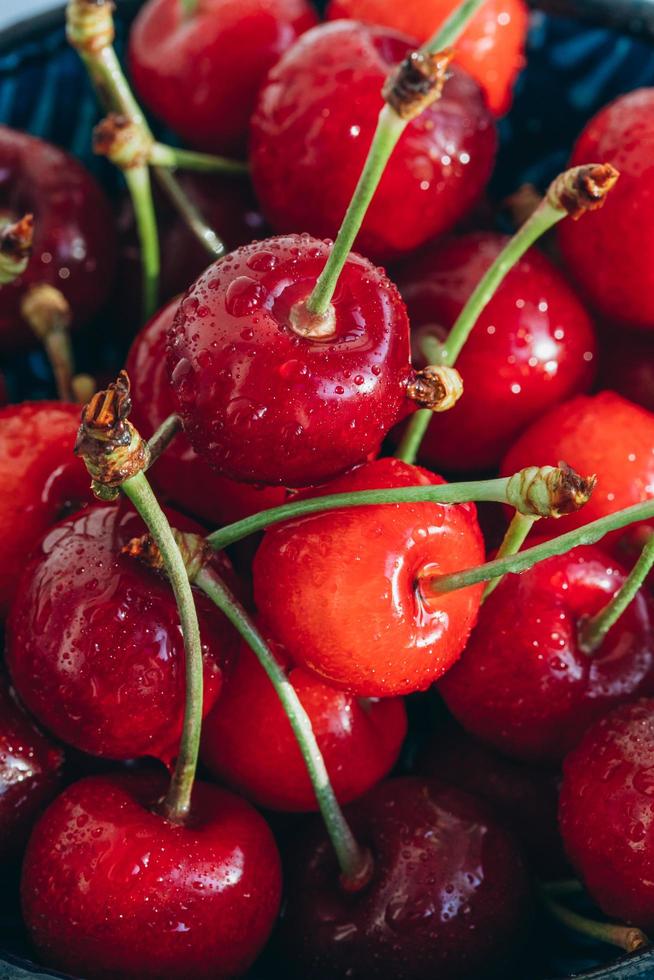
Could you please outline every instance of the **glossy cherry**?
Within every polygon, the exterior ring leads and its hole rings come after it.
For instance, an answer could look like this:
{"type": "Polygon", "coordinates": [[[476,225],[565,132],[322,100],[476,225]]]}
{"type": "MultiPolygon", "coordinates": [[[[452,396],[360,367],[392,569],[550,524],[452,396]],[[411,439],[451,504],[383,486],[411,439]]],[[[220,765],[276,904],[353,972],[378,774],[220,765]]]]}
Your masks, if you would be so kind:
{"type": "MultiPolygon", "coordinates": [[[[472,19],[456,43],[456,62],[478,81],[485,93],[490,108],[499,116],[510,108],[513,84],[524,63],[524,45],[528,22],[528,12],[523,0],[487,0],[472,19]]],[[[430,38],[457,6],[456,0],[410,0],[400,3],[389,0],[330,0],[327,10],[328,19],[348,18],[365,23],[383,25],[405,33],[423,42],[430,38]]]]}
{"type": "MultiPolygon", "coordinates": [[[[529,250],[511,270],[478,319],[456,363],[464,381],[464,394],[454,408],[433,418],[419,454],[426,464],[450,472],[495,468],[515,438],[550,406],[588,388],[593,378],[596,342],[590,319],[562,274],[536,249],[529,250]]],[[[408,264],[398,282],[411,320],[415,367],[423,367],[430,361],[422,346],[426,337],[443,341],[479,281],[506,244],[507,237],[491,232],[473,232],[436,245],[408,264]]]]}
{"type": "MultiPolygon", "coordinates": [[[[90,754],[120,759],[149,755],[170,762],[179,741],[184,708],[184,648],[174,596],[169,584],[134,558],[121,554],[121,548],[131,539],[146,532],[137,514],[125,507],[98,505],[56,525],[43,539],[25,568],[9,619],[7,654],[12,681],[25,705],[45,727],[66,742],[90,754]]],[[[206,713],[216,701],[235,646],[231,629],[210,601],[199,594],[196,598],[203,644],[206,713]]],[[[199,532],[199,526],[178,514],[168,513],[174,527],[199,532]]]]}
{"type": "MultiPolygon", "coordinates": [[[[317,810],[316,799],[292,729],[270,681],[249,647],[242,644],[237,664],[216,707],[204,721],[201,757],[210,771],[257,804],[270,809],[292,811],[317,810]],[[256,718],[256,726],[249,723],[250,718],[256,718]]],[[[340,803],[346,803],[363,794],[388,773],[397,759],[406,731],[406,713],[402,699],[364,700],[330,687],[309,671],[291,664],[279,644],[272,644],[276,657],[285,667],[287,675],[309,717],[335,793],[340,803]]]]}
{"type": "Polygon", "coordinates": [[[130,33],[129,64],[132,80],[143,103],[187,141],[196,146],[217,152],[239,152],[244,150],[249,119],[260,87],[269,69],[301,33],[316,23],[316,15],[308,0],[197,0],[194,11],[187,14],[179,0],[150,0],[140,10],[130,33]]]}
{"type": "Polygon", "coordinates": [[[330,252],[327,244],[304,235],[273,238],[243,247],[207,269],[187,293],[175,318],[168,345],[168,365],[178,406],[191,446],[221,473],[235,480],[299,487],[322,482],[363,461],[378,448],[385,434],[410,406],[404,392],[410,375],[408,322],[405,307],[395,286],[365,258],[351,253],[343,269],[333,301],[335,334],[318,340],[298,334],[291,325],[292,310],[307,299],[330,252]]]}
{"type": "MultiPolygon", "coordinates": [[[[386,697],[425,689],[451,666],[463,649],[477,615],[482,590],[476,586],[435,597],[422,594],[417,578],[425,569],[442,574],[481,563],[484,559],[483,543],[473,504],[446,505],[418,503],[341,509],[286,522],[268,530],[256,554],[253,568],[255,600],[273,636],[283,643],[294,663],[310,668],[331,683],[364,697],[386,697]]],[[[440,477],[395,459],[385,458],[362,466],[318,491],[322,494],[443,483],[440,477]]]]}
{"type": "MultiPolygon", "coordinates": [[[[383,102],[380,90],[387,75],[416,45],[412,39],[388,29],[339,20],[310,30],[274,67],[260,93],[251,126],[250,152],[253,183],[266,217],[278,232],[307,231],[319,238],[335,236],[360,175],[383,102]]],[[[479,87],[465,72],[454,67],[440,99],[408,124],[388,163],[365,218],[355,246],[364,254],[380,262],[402,255],[451,228],[475,205],[491,173],[496,145],[495,126],[479,87]]]]}
{"type": "Polygon", "coordinates": [[[65,513],[91,500],[88,474],[82,462],[72,454],[79,423],[79,406],[45,401],[8,406],[0,411],[0,483],[2,490],[0,505],[0,615],[5,614],[16,589],[19,573],[40,536],[65,513]]]}
{"type": "Polygon", "coordinates": [[[32,836],[24,864],[21,889],[24,919],[33,942],[45,963],[70,974],[96,980],[185,980],[190,976],[210,980],[239,976],[249,967],[268,938],[278,911],[281,887],[280,863],[274,839],[264,820],[249,804],[232,794],[203,782],[194,786],[191,813],[185,825],[171,824],[155,811],[165,789],[165,776],[135,773],[85,778],[69,787],[43,815],[32,836]]]}
{"type": "Polygon", "coordinates": [[[345,811],[358,839],[371,849],[373,876],[360,892],[348,893],[340,886],[338,870],[328,838],[319,829],[304,838],[290,856],[287,881],[288,901],[279,939],[293,975],[329,980],[426,980],[435,976],[448,980],[485,975],[501,965],[506,967],[519,948],[530,915],[529,887],[519,849],[483,804],[459,790],[436,781],[407,778],[384,782],[345,811]]]}
{"type": "MultiPolygon", "coordinates": [[[[230,523],[263,509],[283,503],[288,495],[282,487],[261,488],[233,481],[209,467],[203,458],[194,452],[185,434],[180,432],[149,472],[149,478],[158,491],[180,508],[213,525],[230,523]]],[[[130,418],[143,437],[149,438],[163,421],[177,409],[166,367],[166,342],[179,302],[177,298],[160,310],[142,329],[132,344],[125,366],[131,381],[132,412],[130,418]]]]}
{"type": "Polygon", "coordinates": [[[569,857],[584,881],[591,895],[607,915],[627,921],[651,933],[654,926],[654,699],[643,699],[619,707],[592,727],[577,748],[567,757],[564,766],[560,805],[560,827],[569,857]]]}
{"type": "Polygon", "coordinates": [[[29,287],[41,283],[52,285],[61,291],[70,304],[74,327],[84,323],[100,309],[111,289],[115,262],[116,240],[113,217],[108,202],[98,185],[78,161],[60,149],[35,137],[0,126],[0,217],[12,223],[27,213],[34,214],[34,243],[31,257],[23,274],[0,290],[0,351],[29,346],[35,342],[32,332],[21,316],[20,305],[29,287]]]}

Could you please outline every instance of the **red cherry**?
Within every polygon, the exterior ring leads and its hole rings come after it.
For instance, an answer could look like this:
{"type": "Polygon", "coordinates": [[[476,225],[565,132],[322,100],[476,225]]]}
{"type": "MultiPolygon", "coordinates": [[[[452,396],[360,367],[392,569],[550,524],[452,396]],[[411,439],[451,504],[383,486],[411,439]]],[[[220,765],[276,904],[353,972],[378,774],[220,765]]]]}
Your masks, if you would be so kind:
{"type": "Polygon", "coordinates": [[[4,615],[16,588],[20,571],[40,536],[67,511],[91,499],[88,474],[82,462],[72,454],[79,424],[79,406],[45,401],[10,406],[0,410],[0,484],[2,488],[2,500],[0,508],[0,614],[4,615]]]}
{"type": "Polygon", "coordinates": [[[579,630],[585,618],[601,610],[625,581],[626,573],[597,547],[586,547],[546,560],[518,576],[507,576],[486,601],[462,658],[441,681],[438,687],[454,717],[469,731],[509,755],[533,761],[558,761],[576,744],[590,724],[621,701],[651,690],[654,661],[651,614],[645,597],[640,592],[596,650],[588,655],[579,647],[579,630]]]}
{"type": "Polygon", "coordinates": [[[328,256],[329,246],[304,235],[274,238],[243,247],[209,268],[188,291],[177,314],[169,341],[168,365],[184,428],[195,450],[222,473],[236,480],[298,487],[320,483],[366,459],[409,405],[404,392],[410,375],[408,324],[405,308],[397,290],[384,273],[356,254],[349,255],[334,295],[335,335],[319,339],[299,335],[289,323],[293,308],[308,297],[328,256]]]}
{"type": "MultiPolygon", "coordinates": [[[[491,110],[501,116],[510,108],[513,82],[524,64],[524,45],[528,22],[528,11],[522,0],[486,0],[456,42],[455,63],[460,65],[482,86],[491,110]]],[[[387,0],[330,0],[327,10],[328,19],[348,18],[371,24],[381,24],[415,37],[422,42],[428,40],[457,6],[457,0],[408,0],[398,3],[387,0]]]]}
{"type": "MultiPolygon", "coordinates": [[[[421,594],[417,578],[425,569],[442,574],[484,562],[483,543],[473,504],[449,505],[418,503],[341,509],[286,522],[267,531],[255,557],[253,569],[255,600],[272,633],[284,645],[295,663],[310,668],[331,683],[364,697],[386,697],[425,689],[445,672],[461,653],[477,615],[482,590],[475,586],[434,597],[421,594]]],[[[362,466],[317,492],[321,494],[416,485],[441,484],[442,478],[396,459],[386,458],[362,466]]]]}
{"type": "Polygon", "coordinates": [[[244,149],[248,123],[260,87],[269,69],[301,33],[316,24],[317,16],[307,0],[198,0],[194,11],[189,16],[177,0],[150,0],[140,10],[130,33],[129,56],[130,73],[138,94],[147,107],[186,140],[199,147],[217,152],[238,152],[244,149]]]}
{"type": "Polygon", "coordinates": [[[622,705],[591,727],[580,744],[565,760],[560,805],[560,825],[566,849],[573,864],[581,875],[591,895],[607,915],[619,918],[651,932],[654,925],[654,699],[642,699],[634,703],[622,705]]]}
{"type": "MultiPolygon", "coordinates": [[[[233,481],[210,468],[203,458],[193,451],[184,433],[179,433],[149,472],[152,484],[176,505],[211,524],[229,523],[284,502],[287,495],[282,487],[259,488],[233,481]]],[[[130,377],[132,405],[131,419],[143,437],[149,438],[163,421],[177,409],[165,364],[167,335],[179,304],[176,298],[156,314],[143,328],[134,341],[127,358],[126,369],[130,377]]]]}
{"type": "MultiPolygon", "coordinates": [[[[538,251],[532,248],[512,269],[478,319],[456,363],[464,380],[464,394],[453,409],[433,418],[420,452],[427,464],[449,471],[467,471],[495,467],[516,437],[548,407],[589,387],[592,381],[596,343],[590,319],[560,272],[538,251]]],[[[509,240],[494,232],[473,232],[437,245],[412,262],[398,282],[411,320],[415,367],[424,367],[428,360],[420,347],[425,337],[443,341],[478,282],[509,240]]]]}
{"type": "MultiPolygon", "coordinates": [[[[347,20],[322,25],[308,32],[274,67],[261,91],[252,120],[250,152],[253,184],[265,214],[277,232],[305,230],[319,238],[335,236],[359,177],[383,103],[381,89],[388,72],[416,45],[410,38],[385,28],[363,26],[347,20]]],[[[357,237],[357,249],[380,262],[410,251],[453,226],[475,205],[491,173],[496,146],[495,126],[479,88],[466,73],[454,67],[440,99],[410,123],[393,152],[357,237]]]]}
{"type": "Polygon", "coordinates": [[[575,146],[570,162],[571,166],[598,160],[612,164],[620,171],[620,177],[602,209],[585,217],[583,222],[562,222],[559,231],[559,242],[568,268],[596,309],[611,320],[633,327],[654,329],[654,240],[651,231],[654,221],[651,160],[654,149],[654,88],[635,90],[620,97],[605,107],[587,124],[575,146]]]}
{"type": "MultiPolygon", "coordinates": [[[[317,810],[316,799],[292,729],[270,681],[249,647],[243,643],[237,664],[216,707],[205,721],[203,729],[202,757],[210,771],[262,807],[289,811],[317,810]],[[248,723],[247,718],[256,718],[256,727],[248,723]]],[[[273,649],[278,660],[285,666],[287,675],[309,717],[337,798],[343,804],[361,795],[387,774],[396,761],[406,732],[406,713],[402,699],[361,700],[329,686],[302,668],[292,668],[282,647],[274,643],[273,649]]]]}
{"type": "Polygon", "coordinates": [[[600,380],[605,387],[615,391],[651,412],[654,412],[654,335],[646,334],[628,334],[618,328],[614,331],[605,333],[600,351],[600,380]]]}
{"type": "MultiPolygon", "coordinates": [[[[44,538],[25,568],[9,619],[7,657],[12,680],[23,702],[39,721],[63,741],[91,754],[124,760],[149,754],[170,762],[179,742],[184,708],[184,650],[176,605],[170,586],[135,559],[121,554],[121,548],[131,539],[144,533],[144,525],[134,512],[100,504],[56,525],[44,538]]],[[[196,596],[203,645],[205,689],[204,713],[212,707],[220,691],[225,667],[233,653],[234,637],[222,616],[204,596],[196,596]]],[[[199,531],[197,524],[172,512],[169,520],[181,530],[199,531]]]]}
{"type": "Polygon", "coordinates": [[[374,865],[372,880],[358,893],[348,893],[340,886],[338,869],[330,843],[321,829],[303,839],[292,855],[287,882],[288,899],[281,935],[282,948],[295,975],[320,980],[427,980],[436,976],[443,980],[484,976],[500,965],[507,966],[518,948],[530,913],[529,887],[521,856],[511,837],[495,821],[483,805],[461,791],[430,780],[404,778],[382,783],[345,812],[358,839],[370,848],[374,865]]]}
{"type": "Polygon", "coordinates": [[[34,214],[34,239],[32,253],[25,272],[12,283],[2,287],[0,298],[0,347],[3,351],[31,345],[34,341],[32,332],[21,316],[20,305],[29,287],[43,282],[58,288],[69,302],[73,316],[73,327],[85,322],[99,310],[111,290],[115,260],[115,241],[114,222],[107,200],[98,185],[78,161],[60,149],[32,136],[0,126],[0,211],[10,221],[16,221],[26,213],[34,214]]]}
{"type": "Polygon", "coordinates": [[[154,811],[165,790],[165,779],[158,774],[132,774],[89,777],[69,787],[48,809],[33,832],[24,864],[21,889],[24,918],[33,942],[44,961],[58,969],[93,980],[188,980],[218,980],[243,974],[267,940],[279,908],[281,881],[278,852],[269,827],[249,804],[230,793],[204,783],[194,784],[191,815],[184,826],[169,823],[154,811]]]}

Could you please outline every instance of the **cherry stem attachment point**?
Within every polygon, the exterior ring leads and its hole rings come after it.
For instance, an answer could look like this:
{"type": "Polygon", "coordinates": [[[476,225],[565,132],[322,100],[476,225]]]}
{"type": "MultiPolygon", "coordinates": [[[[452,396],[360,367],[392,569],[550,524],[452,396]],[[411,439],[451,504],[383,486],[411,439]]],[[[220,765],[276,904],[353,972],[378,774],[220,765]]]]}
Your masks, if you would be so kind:
{"type": "MultiPolygon", "coordinates": [[[[536,521],[540,519],[537,515],[525,515],[516,511],[506,531],[496,557],[501,558],[518,553],[536,521]]],[[[482,602],[494,591],[501,581],[501,576],[488,582],[483,593],[482,602]]]]}
{"type": "Polygon", "coordinates": [[[221,156],[176,147],[156,142],[150,147],[149,161],[151,165],[167,168],[176,168],[206,173],[216,173],[237,176],[247,176],[249,169],[245,162],[226,158],[221,156]]]}
{"type": "Polygon", "coordinates": [[[147,444],[149,457],[148,468],[150,468],[165,451],[178,433],[182,432],[182,424],[180,416],[176,414],[171,414],[161,424],[149,440],[147,444]]]}
{"type": "Polygon", "coordinates": [[[602,922],[589,919],[578,913],[573,911],[553,900],[545,891],[541,890],[540,898],[545,908],[554,918],[567,927],[578,933],[622,949],[629,954],[650,944],[648,938],[639,928],[608,922],[602,922]]]}
{"type": "Polygon", "coordinates": [[[32,251],[34,225],[33,214],[27,213],[19,220],[15,222],[8,220],[0,222],[0,286],[9,284],[22,275],[27,267],[32,251]]]}

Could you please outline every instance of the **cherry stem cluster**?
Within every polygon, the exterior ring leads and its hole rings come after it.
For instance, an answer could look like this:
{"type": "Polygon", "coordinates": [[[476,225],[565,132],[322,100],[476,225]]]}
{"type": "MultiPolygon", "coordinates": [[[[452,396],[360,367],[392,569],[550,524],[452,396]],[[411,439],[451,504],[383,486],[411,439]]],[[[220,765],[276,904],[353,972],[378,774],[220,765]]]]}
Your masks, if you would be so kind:
{"type": "MultiPolygon", "coordinates": [[[[504,536],[496,557],[501,558],[515,554],[519,552],[534,524],[540,518],[535,515],[525,515],[516,510],[504,536]]],[[[494,591],[501,581],[501,576],[488,582],[483,594],[482,601],[486,600],[490,594],[494,591]]]]}
{"type": "Polygon", "coordinates": [[[543,889],[540,896],[544,906],[553,917],[567,927],[578,933],[622,949],[629,953],[641,948],[649,944],[647,936],[638,928],[615,923],[592,920],[558,903],[543,889]]]}

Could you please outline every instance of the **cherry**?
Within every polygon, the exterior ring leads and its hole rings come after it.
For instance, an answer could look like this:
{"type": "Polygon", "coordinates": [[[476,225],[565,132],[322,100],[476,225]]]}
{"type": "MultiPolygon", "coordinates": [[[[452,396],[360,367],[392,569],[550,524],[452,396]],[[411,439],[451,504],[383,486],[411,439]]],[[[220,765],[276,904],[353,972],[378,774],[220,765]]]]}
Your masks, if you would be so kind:
{"type": "MultiPolygon", "coordinates": [[[[287,492],[282,488],[259,488],[230,480],[209,467],[203,458],[193,451],[184,433],[179,433],[157,461],[149,474],[152,483],[162,494],[184,510],[212,524],[230,523],[263,509],[283,503],[287,492]]],[[[163,421],[175,411],[175,402],[165,364],[166,338],[180,302],[177,298],[160,310],[138,334],[129,352],[126,367],[131,383],[132,412],[131,419],[142,436],[149,438],[163,421]]]]}
{"type": "Polygon", "coordinates": [[[215,980],[240,975],[249,967],[268,938],[279,908],[281,881],[278,852],[269,828],[253,808],[233,794],[202,782],[194,785],[191,814],[185,825],[171,824],[155,811],[165,788],[165,778],[159,774],[124,774],[90,777],[71,785],[48,809],[33,832],[24,864],[21,889],[24,919],[40,957],[57,969],[93,980],[135,979],[172,980],[192,977],[215,980]]]}
{"type": "Polygon", "coordinates": [[[90,501],[89,478],[83,463],[72,454],[79,423],[79,406],[44,401],[10,406],[0,410],[0,484],[3,490],[0,511],[0,613],[4,615],[15,592],[19,573],[40,536],[66,512],[90,501]]]}
{"type": "MultiPolygon", "coordinates": [[[[285,712],[265,672],[248,646],[242,643],[237,664],[216,707],[203,723],[202,758],[210,771],[262,807],[287,811],[317,809],[316,798],[302,757],[285,712]],[[257,718],[256,727],[247,723],[247,718],[257,718]]],[[[331,687],[303,668],[292,666],[282,647],[274,644],[275,655],[286,671],[288,679],[296,690],[309,717],[337,798],[342,804],[358,797],[386,775],[395,763],[406,733],[406,714],[403,701],[397,698],[378,701],[361,700],[331,687]]]]}
{"type": "MultiPolygon", "coordinates": [[[[456,43],[456,63],[466,70],[481,85],[491,109],[498,115],[504,114],[510,107],[513,82],[524,64],[524,45],[528,22],[528,12],[522,0],[486,0],[456,43]]],[[[348,18],[371,24],[381,24],[415,37],[424,43],[457,6],[456,0],[412,0],[399,4],[385,0],[330,0],[327,10],[328,19],[348,18]]]]}
{"type": "Polygon", "coordinates": [[[436,976],[447,980],[484,975],[513,958],[530,913],[529,888],[521,856],[511,837],[495,821],[484,805],[461,791],[432,780],[405,778],[384,782],[345,811],[358,839],[370,848],[373,862],[372,878],[360,892],[348,893],[340,886],[337,863],[323,831],[307,835],[293,851],[287,876],[288,901],[282,925],[281,946],[295,974],[317,978],[421,980],[436,976]]]}
{"type": "MultiPolygon", "coordinates": [[[[274,67],[261,91],[251,126],[251,163],[254,186],[266,217],[278,232],[305,230],[320,238],[335,235],[359,178],[383,101],[380,89],[389,71],[406,56],[416,42],[387,28],[364,26],[346,20],[322,25],[308,32],[274,67]]],[[[491,172],[496,146],[495,126],[478,87],[466,73],[454,67],[440,99],[409,123],[390,159],[357,238],[357,249],[380,262],[410,251],[453,226],[475,205],[491,172]]]]}
{"type": "MultiPolygon", "coordinates": [[[[591,386],[596,343],[590,319],[560,272],[537,249],[532,249],[516,263],[481,314],[456,363],[464,380],[464,393],[454,408],[433,418],[421,447],[421,457],[427,464],[449,471],[470,471],[495,467],[516,437],[548,407],[591,386]]],[[[415,365],[420,368],[433,361],[423,343],[443,341],[480,279],[505,246],[509,238],[492,232],[473,232],[436,245],[411,262],[398,281],[411,319],[415,365]]]]}
{"type": "Polygon", "coordinates": [[[4,351],[32,345],[34,335],[21,316],[21,304],[31,286],[43,283],[56,287],[68,301],[72,312],[72,326],[77,326],[91,318],[103,304],[111,289],[115,262],[115,236],[113,219],[109,205],[100,188],[78,161],[60,149],[32,136],[0,126],[0,213],[5,221],[14,222],[27,213],[34,214],[34,238],[32,254],[25,272],[12,283],[3,286],[0,295],[0,349],[4,351]]]}
{"type": "MultiPolygon", "coordinates": [[[[273,636],[285,646],[294,663],[311,669],[331,683],[364,697],[385,697],[425,689],[451,666],[463,649],[481,600],[479,585],[441,595],[423,594],[418,584],[421,572],[444,573],[479,564],[484,560],[483,543],[473,504],[449,505],[418,503],[335,510],[286,522],[268,530],[256,554],[253,567],[255,600],[273,636]]],[[[443,483],[440,477],[395,459],[387,458],[368,463],[317,491],[317,494],[443,483]]]]}
{"type": "Polygon", "coordinates": [[[32,825],[40,813],[55,794],[61,781],[61,774],[64,758],[62,750],[49,740],[37,729],[11,696],[4,678],[0,678],[0,859],[4,862],[16,856],[26,842],[32,825]]]}
{"type": "Polygon", "coordinates": [[[604,385],[654,413],[654,336],[638,333],[628,334],[617,329],[613,332],[605,334],[600,351],[600,380],[604,385]]]}
{"type": "MultiPolygon", "coordinates": [[[[184,708],[184,648],[174,596],[168,584],[120,549],[133,538],[144,534],[144,525],[134,512],[123,507],[98,505],[59,523],[43,539],[25,568],[9,619],[7,657],[12,680],[23,702],[41,723],[63,741],[91,754],[124,760],[148,754],[169,762],[179,742],[184,708]]],[[[212,707],[221,689],[224,670],[231,658],[235,641],[228,625],[208,600],[198,594],[196,600],[202,630],[205,688],[204,713],[212,707]]],[[[181,530],[199,531],[197,524],[171,512],[170,521],[181,530]]]]}
{"type": "Polygon", "coordinates": [[[311,5],[304,0],[196,0],[188,14],[179,0],[150,0],[140,10],[130,33],[129,56],[130,73],[137,92],[147,107],[186,140],[196,146],[217,152],[239,152],[244,149],[248,123],[260,87],[269,69],[302,32],[313,26],[317,19],[311,5]]]}
{"type": "Polygon", "coordinates": [[[168,364],[180,414],[192,447],[221,473],[235,480],[297,487],[319,483],[365,460],[371,452],[376,452],[385,434],[409,407],[405,388],[410,376],[408,324],[405,307],[394,285],[365,259],[352,253],[346,261],[333,301],[333,318],[328,335],[312,336],[312,328],[294,320],[295,312],[308,297],[329,253],[328,245],[304,235],[279,237],[243,247],[207,269],[188,291],[178,311],[169,339],[168,364]]]}
{"type": "Polygon", "coordinates": [[[577,748],[567,757],[564,766],[560,805],[560,825],[566,849],[573,864],[581,875],[591,895],[607,915],[615,916],[650,932],[654,929],[654,794],[652,776],[654,769],[654,699],[642,699],[634,703],[622,705],[591,727],[577,748]]]}
{"type": "Polygon", "coordinates": [[[627,573],[597,547],[584,547],[541,562],[519,576],[507,576],[485,602],[463,656],[440,682],[439,689],[451,711],[465,729],[511,756],[536,761],[558,761],[577,743],[589,725],[619,702],[651,690],[654,661],[651,614],[645,597],[640,592],[593,653],[584,652],[580,645],[579,630],[585,619],[602,609],[623,583],[627,573]]]}

